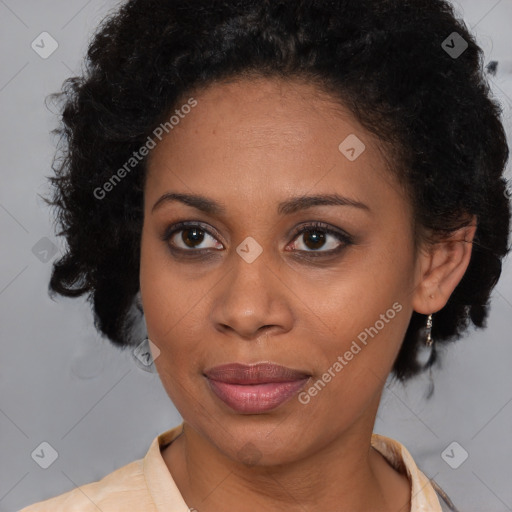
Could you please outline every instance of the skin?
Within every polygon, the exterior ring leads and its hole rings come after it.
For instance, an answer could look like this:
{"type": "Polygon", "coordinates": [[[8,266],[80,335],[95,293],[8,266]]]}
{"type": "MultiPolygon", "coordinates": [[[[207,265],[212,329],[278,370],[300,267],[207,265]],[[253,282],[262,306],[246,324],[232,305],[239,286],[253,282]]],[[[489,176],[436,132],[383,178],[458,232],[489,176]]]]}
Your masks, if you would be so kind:
{"type": "Polygon", "coordinates": [[[188,506],[203,512],[223,510],[254,511],[407,511],[410,506],[410,482],[369,445],[383,387],[400,347],[413,311],[428,314],[442,309],[469,265],[473,237],[476,223],[438,244],[413,251],[413,213],[404,193],[388,170],[378,143],[342,106],[309,83],[265,78],[217,83],[194,93],[197,104],[152,151],[148,159],[141,252],[140,287],[149,337],[161,352],[154,361],[164,387],[184,420],[184,432],[161,453],[188,506]],[[397,302],[403,307],[306,406],[294,397],[274,410],[263,414],[243,414],[233,411],[211,392],[203,375],[204,369],[231,362],[273,362],[312,374],[308,390],[366,328],[371,326],[397,302]],[[323,204],[281,215],[276,211],[279,203],[296,196],[336,193],[364,203],[369,209],[323,204]],[[151,211],[160,197],[167,192],[202,195],[225,206],[225,213],[207,213],[178,201],[168,201],[151,211]],[[353,238],[350,245],[325,232],[325,243],[315,248],[309,231],[294,237],[294,228],[318,221],[345,231],[353,238]],[[167,228],[181,221],[201,221],[204,237],[189,245],[181,238],[191,231],[175,233],[169,241],[161,240],[167,228]],[[356,134],[367,148],[355,161],[349,161],[337,147],[350,134],[356,134]],[[263,248],[256,260],[249,264],[235,250],[249,236],[263,248]],[[210,257],[186,257],[198,249],[207,249],[210,257]],[[336,256],[310,256],[343,246],[336,256]],[[190,252],[182,256],[170,251],[172,244],[190,252]],[[240,453],[254,455],[249,465],[240,453]]]}

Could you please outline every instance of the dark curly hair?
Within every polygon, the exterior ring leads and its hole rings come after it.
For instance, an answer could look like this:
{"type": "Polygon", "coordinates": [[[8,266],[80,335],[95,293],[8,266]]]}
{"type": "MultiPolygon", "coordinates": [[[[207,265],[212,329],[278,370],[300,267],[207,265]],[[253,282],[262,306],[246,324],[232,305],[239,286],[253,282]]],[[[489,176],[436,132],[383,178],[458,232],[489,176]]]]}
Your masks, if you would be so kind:
{"type": "MultiPolygon", "coordinates": [[[[55,132],[60,135],[59,147],[53,163],[52,197],[45,200],[56,209],[55,223],[67,242],[66,252],[53,266],[48,293],[74,297],[86,294],[94,310],[95,327],[118,347],[132,347],[138,309],[140,241],[143,217],[143,193],[147,157],[141,159],[110,191],[107,199],[99,198],[97,191],[143,146],[159,124],[194,91],[223,80],[251,77],[277,77],[285,80],[304,79],[327,92],[349,110],[367,130],[377,135],[385,148],[390,171],[401,181],[415,211],[415,248],[420,240],[433,242],[470,223],[470,215],[476,215],[478,223],[469,267],[444,308],[435,314],[432,335],[437,345],[459,338],[471,320],[476,327],[485,327],[491,291],[501,275],[501,259],[511,250],[508,245],[511,211],[503,174],[508,158],[507,138],[500,118],[502,107],[492,96],[483,68],[483,52],[447,0],[437,0],[130,0],[103,21],[89,47],[82,76],[69,78],[52,98],[59,101],[63,121],[55,132]],[[461,55],[450,54],[446,47],[454,47],[454,31],[468,44],[461,55]]],[[[393,370],[394,376],[403,381],[435,363],[435,349],[426,365],[418,363],[419,332],[427,317],[414,311],[393,370]]]]}

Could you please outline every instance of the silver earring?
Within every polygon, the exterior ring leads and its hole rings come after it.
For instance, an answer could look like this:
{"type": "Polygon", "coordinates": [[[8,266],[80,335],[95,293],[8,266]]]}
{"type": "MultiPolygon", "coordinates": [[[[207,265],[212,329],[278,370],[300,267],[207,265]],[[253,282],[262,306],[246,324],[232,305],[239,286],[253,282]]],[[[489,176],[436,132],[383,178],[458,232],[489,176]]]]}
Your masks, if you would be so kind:
{"type": "Polygon", "coordinates": [[[428,348],[429,347],[433,344],[433,340],[431,336],[432,328],[432,314],[429,314],[428,318],[427,319],[426,328],[425,333],[426,331],[426,337],[425,344],[428,348]]]}
{"type": "Polygon", "coordinates": [[[134,298],[135,307],[136,307],[141,314],[144,314],[142,302],[141,298],[141,294],[140,289],[136,294],[134,298]]]}

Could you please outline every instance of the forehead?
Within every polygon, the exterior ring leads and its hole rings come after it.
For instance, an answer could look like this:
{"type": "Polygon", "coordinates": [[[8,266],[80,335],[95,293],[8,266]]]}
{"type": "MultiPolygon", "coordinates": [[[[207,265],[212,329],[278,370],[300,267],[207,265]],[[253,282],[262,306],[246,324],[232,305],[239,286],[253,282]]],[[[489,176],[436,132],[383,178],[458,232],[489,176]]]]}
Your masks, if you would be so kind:
{"type": "MultiPolygon", "coordinates": [[[[364,190],[367,196],[377,192],[375,180],[389,180],[386,164],[375,137],[364,129],[344,106],[312,84],[302,81],[289,81],[259,78],[216,83],[190,94],[197,103],[187,114],[182,113],[178,123],[164,136],[149,156],[146,194],[152,196],[169,188],[200,190],[214,196],[221,193],[223,200],[268,196],[270,185],[277,198],[285,194],[306,194],[313,190],[325,192],[335,186],[342,188],[344,195],[361,196],[364,190]],[[355,147],[357,159],[350,159],[346,150],[355,147]]],[[[184,96],[183,105],[190,98],[184,96]]]]}

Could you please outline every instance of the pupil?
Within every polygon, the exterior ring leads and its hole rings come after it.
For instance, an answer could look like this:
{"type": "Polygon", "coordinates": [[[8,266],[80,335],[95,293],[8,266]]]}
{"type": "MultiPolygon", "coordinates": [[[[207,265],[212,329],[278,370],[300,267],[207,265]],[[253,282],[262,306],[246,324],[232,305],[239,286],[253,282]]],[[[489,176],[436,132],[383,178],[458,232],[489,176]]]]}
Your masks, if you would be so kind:
{"type": "Polygon", "coordinates": [[[306,240],[313,240],[313,242],[310,246],[310,244],[306,242],[306,244],[309,248],[314,249],[321,247],[323,245],[325,238],[325,234],[322,233],[318,231],[310,231],[310,233],[308,237],[306,234],[306,240]]]}
{"type": "Polygon", "coordinates": [[[182,238],[185,244],[194,247],[194,243],[200,244],[204,238],[204,233],[202,230],[194,228],[190,228],[183,231],[182,238]],[[191,236],[185,234],[193,232],[191,236]]]}

